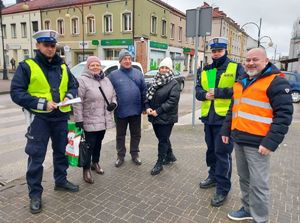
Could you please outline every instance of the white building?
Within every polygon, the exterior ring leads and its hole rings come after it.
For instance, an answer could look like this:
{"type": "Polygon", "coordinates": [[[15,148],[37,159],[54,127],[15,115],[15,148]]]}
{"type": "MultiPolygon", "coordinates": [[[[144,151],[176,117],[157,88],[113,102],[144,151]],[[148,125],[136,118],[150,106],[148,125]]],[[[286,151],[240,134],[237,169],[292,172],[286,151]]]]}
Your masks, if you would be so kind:
{"type": "MultiPolygon", "coordinates": [[[[300,17],[294,22],[293,29],[292,37],[290,41],[289,55],[289,59],[298,58],[300,57],[300,17]]],[[[296,62],[289,63],[288,68],[289,71],[295,71],[300,72],[300,61],[296,62]]]]}

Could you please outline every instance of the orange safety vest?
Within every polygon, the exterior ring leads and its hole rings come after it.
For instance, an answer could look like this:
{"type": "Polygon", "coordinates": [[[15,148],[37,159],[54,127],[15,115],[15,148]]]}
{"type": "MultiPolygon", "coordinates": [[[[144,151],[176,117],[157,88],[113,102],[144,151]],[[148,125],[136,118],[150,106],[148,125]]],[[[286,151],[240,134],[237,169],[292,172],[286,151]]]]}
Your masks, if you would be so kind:
{"type": "Polygon", "coordinates": [[[269,99],[267,95],[267,90],[269,86],[277,74],[274,74],[257,80],[243,91],[243,87],[241,83],[237,82],[233,85],[233,96],[234,102],[232,110],[232,121],[231,130],[237,130],[260,136],[266,136],[269,131],[272,122],[273,116],[273,110],[270,104],[269,99]]]}

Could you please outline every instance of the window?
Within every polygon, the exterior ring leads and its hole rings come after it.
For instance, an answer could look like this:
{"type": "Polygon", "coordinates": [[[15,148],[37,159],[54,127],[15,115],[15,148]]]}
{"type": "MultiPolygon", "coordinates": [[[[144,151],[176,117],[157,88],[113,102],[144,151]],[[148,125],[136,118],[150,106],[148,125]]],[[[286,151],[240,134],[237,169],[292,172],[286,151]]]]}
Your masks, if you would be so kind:
{"type": "Polygon", "coordinates": [[[151,16],[151,32],[152,34],[156,34],[157,19],[157,17],[155,16],[151,16]]]}
{"type": "Polygon", "coordinates": [[[166,28],[167,30],[166,25],[166,20],[163,19],[162,22],[162,36],[166,36],[166,28]]]}
{"type": "Polygon", "coordinates": [[[182,41],[182,27],[179,27],[178,40],[178,41],[182,41]]]}
{"type": "Polygon", "coordinates": [[[2,34],[4,39],[8,38],[7,37],[6,30],[6,25],[2,25],[2,34]]]}
{"type": "Polygon", "coordinates": [[[88,16],[87,19],[87,29],[89,30],[87,30],[89,34],[92,34],[96,32],[95,29],[95,17],[93,16],[88,16]]]}
{"type": "Polygon", "coordinates": [[[38,26],[38,22],[37,21],[33,21],[32,24],[32,28],[34,33],[39,31],[38,26]]]}
{"type": "Polygon", "coordinates": [[[118,69],[118,66],[113,66],[109,68],[105,71],[105,76],[109,75],[111,72],[118,69]]]}
{"type": "Polygon", "coordinates": [[[64,20],[62,19],[58,19],[57,22],[57,30],[59,34],[63,35],[64,33],[64,20]]]}
{"type": "Polygon", "coordinates": [[[11,38],[16,38],[16,24],[11,24],[11,38]]]}
{"type": "Polygon", "coordinates": [[[28,49],[24,49],[23,52],[24,59],[28,59],[29,57],[29,50],[28,49]]]}
{"type": "Polygon", "coordinates": [[[45,22],[44,20],[44,28],[47,30],[51,29],[50,22],[50,20],[46,20],[45,22]]]}
{"type": "Polygon", "coordinates": [[[75,18],[72,18],[71,21],[71,34],[74,35],[78,35],[79,33],[79,20],[76,16],[75,18]]]}
{"type": "Polygon", "coordinates": [[[175,33],[175,26],[172,22],[170,25],[171,25],[170,28],[170,38],[173,39],[174,39],[175,33]]]}
{"type": "Polygon", "coordinates": [[[112,32],[112,15],[104,15],[104,31],[105,33],[112,32]]]}
{"type": "Polygon", "coordinates": [[[123,27],[122,26],[124,32],[133,30],[132,29],[132,27],[131,20],[132,22],[131,17],[131,13],[129,12],[125,13],[123,13],[122,16],[123,23],[122,21],[123,27]]]}
{"type": "Polygon", "coordinates": [[[22,22],[21,25],[21,34],[22,38],[26,38],[27,36],[27,26],[25,22],[22,22]]]}

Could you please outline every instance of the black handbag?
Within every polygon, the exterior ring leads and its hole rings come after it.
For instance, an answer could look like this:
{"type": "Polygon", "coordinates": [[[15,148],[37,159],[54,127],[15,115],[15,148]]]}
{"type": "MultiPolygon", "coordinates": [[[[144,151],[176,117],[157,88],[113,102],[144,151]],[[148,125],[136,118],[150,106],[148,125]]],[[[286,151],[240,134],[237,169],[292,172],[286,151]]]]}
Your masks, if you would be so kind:
{"type": "Polygon", "coordinates": [[[81,136],[81,138],[79,146],[79,154],[78,167],[84,167],[89,165],[91,153],[90,149],[91,149],[88,143],[85,139],[84,131],[81,136]]]}

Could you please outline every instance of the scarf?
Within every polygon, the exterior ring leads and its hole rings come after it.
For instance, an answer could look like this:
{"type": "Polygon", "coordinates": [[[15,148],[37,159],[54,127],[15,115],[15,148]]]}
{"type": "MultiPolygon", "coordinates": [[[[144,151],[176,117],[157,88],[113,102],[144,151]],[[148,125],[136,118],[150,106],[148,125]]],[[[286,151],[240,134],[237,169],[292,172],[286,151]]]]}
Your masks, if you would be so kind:
{"type": "Polygon", "coordinates": [[[165,74],[161,74],[158,72],[154,78],[151,84],[151,85],[147,91],[146,96],[150,101],[153,97],[158,88],[159,88],[173,80],[174,76],[172,72],[170,70],[170,72],[165,74]]]}
{"type": "Polygon", "coordinates": [[[104,78],[104,74],[102,71],[98,74],[96,74],[92,77],[96,80],[99,81],[103,79],[104,78]]]}

